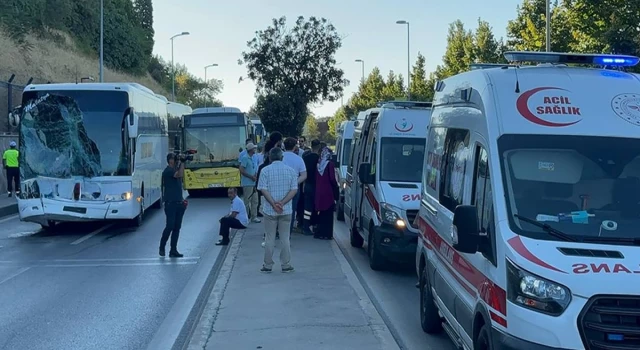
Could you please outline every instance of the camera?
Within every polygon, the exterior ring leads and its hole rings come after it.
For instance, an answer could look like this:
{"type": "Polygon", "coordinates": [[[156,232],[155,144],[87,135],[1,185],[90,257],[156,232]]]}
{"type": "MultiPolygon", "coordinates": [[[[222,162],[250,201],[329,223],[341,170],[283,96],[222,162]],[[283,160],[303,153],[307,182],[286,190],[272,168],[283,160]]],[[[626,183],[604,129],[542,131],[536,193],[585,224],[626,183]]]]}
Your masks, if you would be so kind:
{"type": "Polygon", "coordinates": [[[194,153],[195,155],[197,152],[197,150],[188,150],[184,152],[176,152],[175,155],[176,159],[181,162],[193,161],[194,157],[194,153]]]}

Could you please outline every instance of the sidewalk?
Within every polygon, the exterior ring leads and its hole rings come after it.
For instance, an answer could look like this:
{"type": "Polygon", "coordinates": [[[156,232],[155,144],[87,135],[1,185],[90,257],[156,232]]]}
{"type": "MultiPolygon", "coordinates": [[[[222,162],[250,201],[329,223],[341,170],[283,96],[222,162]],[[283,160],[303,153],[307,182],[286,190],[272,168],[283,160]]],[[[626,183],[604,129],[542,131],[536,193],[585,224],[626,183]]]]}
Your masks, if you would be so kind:
{"type": "Polygon", "coordinates": [[[240,231],[234,239],[213,290],[188,348],[212,350],[224,349],[243,350],[255,349],[274,350],[307,350],[372,349],[389,350],[399,349],[390,332],[375,309],[335,242],[319,240],[297,234],[292,236],[292,261],[295,271],[291,273],[281,273],[279,262],[279,242],[274,255],[275,265],[272,274],[259,273],[265,251],[261,248],[263,224],[254,224],[244,232],[240,231]]]}
{"type": "Polygon", "coordinates": [[[6,193],[2,193],[4,194],[0,194],[0,218],[16,214],[18,213],[18,206],[17,201],[15,197],[7,197],[6,193]]]}

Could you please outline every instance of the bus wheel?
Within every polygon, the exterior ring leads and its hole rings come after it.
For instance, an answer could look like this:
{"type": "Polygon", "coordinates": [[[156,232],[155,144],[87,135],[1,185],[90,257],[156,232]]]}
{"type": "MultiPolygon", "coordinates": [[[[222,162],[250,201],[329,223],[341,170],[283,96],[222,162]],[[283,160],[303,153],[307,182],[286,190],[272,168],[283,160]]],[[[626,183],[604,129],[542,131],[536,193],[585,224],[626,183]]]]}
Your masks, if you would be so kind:
{"type": "Polygon", "coordinates": [[[144,197],[141,197],[140,204],[140,213],[133,219],[132,220],[132,225],[135,227],[141,227],[144,219],[144,211],[145,213],[144,204],[144,197]]]}
{"type": "Polygon", "coordinates": [[[379,271],[383,269],[385,265],[385,260],[383,256],[381,256],[378,245],[375,238],[375,226],[371,225],[369,230],[368,241],[368,251],[370,268],[375,271],[379,271]]]}

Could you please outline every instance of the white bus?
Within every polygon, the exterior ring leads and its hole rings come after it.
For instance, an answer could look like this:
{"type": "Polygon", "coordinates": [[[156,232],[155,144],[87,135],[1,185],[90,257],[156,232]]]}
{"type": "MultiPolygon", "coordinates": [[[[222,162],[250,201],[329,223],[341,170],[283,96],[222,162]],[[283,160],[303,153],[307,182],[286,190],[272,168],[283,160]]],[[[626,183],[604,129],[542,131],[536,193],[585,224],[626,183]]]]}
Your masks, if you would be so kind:
{"type": "Polygon", "coordinates": [[[169,147],[170,150],[179,150],[181,145],[180,136],[180,126],[182,122],[184,115],[188,115],[192,113],[192,108],[186,105],[167,101],[168,123],[169,147]]]}
{"type": "Polygon", "coordinates": [[[19,142],[21,182],[21,193],[18,199],[20,221],[39,223],[45,228],[50,228],[61,222],[128,219],[136,226],[141,225],[145,208],[152,206],[161,207],[161,174],[166,164],[166,156],[169,151],[167,129],[167,103],[144,86],[132,83],[96,83],[80,84],[55,84],[29,85],[24,90],[20,115],[11,117],[11,121],[19,127],[19,142]]]}

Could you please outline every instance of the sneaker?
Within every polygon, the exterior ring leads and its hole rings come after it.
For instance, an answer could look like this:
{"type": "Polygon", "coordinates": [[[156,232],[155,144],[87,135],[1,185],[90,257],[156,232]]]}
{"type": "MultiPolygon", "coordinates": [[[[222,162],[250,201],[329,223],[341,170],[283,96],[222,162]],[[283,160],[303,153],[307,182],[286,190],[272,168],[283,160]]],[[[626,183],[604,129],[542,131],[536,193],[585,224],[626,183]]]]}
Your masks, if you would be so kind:
{"type": "Polygon", "coordinates": [[[260,272],[267,273],[273,272],[272,271],[272,269],[271,268],[267,268],[263,266],[260,270],[260,272]]]}
{"type": "Polygon", "coordinates": [[[12,197],[12,192],[8,192],[8,197],[12,197]]]}
{"type": "Polygon", "coordinates": [[[261,220],[260,219],[256,217],[257,218],[252,219],[252,222],[255,223],[261,223],[261,220]]]}
{"type": "Polygon", "coordinates": [[[262,247],[264,248],[266,246],[266,242],[263,241],[261,244],[262,247]]]}
{"type": "Polygon", "coordinates": [[[285,273],[293,272],[294,270],[294,268],[290,266],[291,267],[282,268],[282,272],[285,273]]]}

